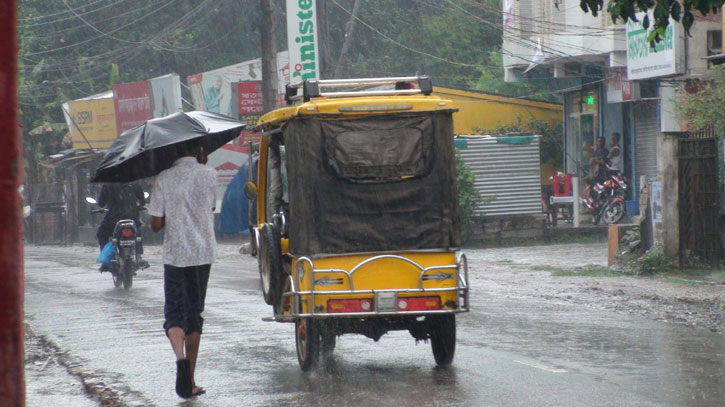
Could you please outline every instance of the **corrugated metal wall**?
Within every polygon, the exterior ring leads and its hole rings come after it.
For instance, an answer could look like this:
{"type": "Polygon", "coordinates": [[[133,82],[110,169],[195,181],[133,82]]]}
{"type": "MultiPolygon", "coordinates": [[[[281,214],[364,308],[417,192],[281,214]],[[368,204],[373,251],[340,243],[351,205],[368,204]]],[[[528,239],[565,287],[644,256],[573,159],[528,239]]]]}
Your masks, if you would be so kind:
{"type": "Polygon", "coordinates": [[[477,213],[492,216],[523,214],[538,214],[542,213],[541,202],[541,192],[539,146],[538,136],[529,144],[516,144],[498,143],[494,137],[483,137],[467,138],[467,147],[460,150],[464,162],[468,165],[475,175],[475,185],[483,198],[495,196],[495,200],[490,203],[479,206],[477,213]]]}

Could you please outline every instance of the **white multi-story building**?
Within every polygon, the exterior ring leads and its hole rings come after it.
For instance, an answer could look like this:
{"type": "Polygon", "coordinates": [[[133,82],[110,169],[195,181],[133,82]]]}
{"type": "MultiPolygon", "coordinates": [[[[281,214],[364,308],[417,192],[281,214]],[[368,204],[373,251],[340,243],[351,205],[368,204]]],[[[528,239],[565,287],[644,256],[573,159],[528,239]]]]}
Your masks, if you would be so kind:
{"type": "Polygon", "coordinates": [[[612,133],[620,133],[625,173],[636,182],[640,175],[656,176],[656,135],[662,132],[681,131],[673,106],[677,101],[676,91],[683,80],[705,78],[708,70],[707,55],[722,53],[722,18],[720,14],[697,19],[688,37],[681,25],[673,22],[667,30],[665,38],[652,50],[646,40],[648,32],[639,23],[615,24],[604,10],[596,17],[581,10],[578,0],[503,0],[503,62],[506,81],[545,81],[551,92],[562,94],[564,101],[565,144],[565,171],[583,176],[588,176],[588,164],[598,135],[606,137],[608,145],[612,133]]]}

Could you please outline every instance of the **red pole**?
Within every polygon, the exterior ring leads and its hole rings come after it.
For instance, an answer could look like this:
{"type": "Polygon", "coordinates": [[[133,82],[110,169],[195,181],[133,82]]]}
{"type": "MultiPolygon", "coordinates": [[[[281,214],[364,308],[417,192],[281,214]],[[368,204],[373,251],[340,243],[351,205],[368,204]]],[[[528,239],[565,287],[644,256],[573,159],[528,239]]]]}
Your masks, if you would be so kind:
{"type": "Polygon", "coordinates": [[[23,280],[23,264],[21,203],[18,188],[21,184],[22,170],[18,116],[17,92],[16,1],[0,1],[0,406],[21,407],[25,405],[23,300],[24,293],[23,280]]]}

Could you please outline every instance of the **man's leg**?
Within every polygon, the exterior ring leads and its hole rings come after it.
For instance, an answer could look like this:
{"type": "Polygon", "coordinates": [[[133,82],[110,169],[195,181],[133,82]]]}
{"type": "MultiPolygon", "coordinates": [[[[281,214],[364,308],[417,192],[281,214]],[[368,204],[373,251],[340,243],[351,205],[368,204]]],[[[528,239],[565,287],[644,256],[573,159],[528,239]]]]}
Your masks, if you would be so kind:
{"type": "MultiPolygon", "coordinates": [[[[168,329],[167,335],[170,341],[173,350],[176,356],[177,360],[185,358],[184,351],[185,344],[186,340],[186,336],[183,329],[177,326],[168,329]]],[[[192,373],[193,371],[193,363],[192,365],[192,373]]]]}
{"type": "Polygon", "coordinates": [[[189,303],[185,285],[185,269],[164,264],[164,290],[165,294],[164,313],[165,318],[164,327],[176,357],[177,372],[176,383],[176,393],[183,398],[190,398],[193,394],[193,382],[190,370],[190,361],[185,358],[184,351],[184,346],[186,339],[185,329],[186,323],[184,316],[189,313],[191,308],[189,303]]]}
{"type": "Polygon", "coordinates": [[[98,228],[96,235],[101,251],[109,240],[110,235],[113,231],[109,231],[108,222],[106,218],[104,218],[98,228]]]}
{"type": "Polygon", "coordinates": [[[193,332],[185,336],[185,346],[186,356],[190,363],[190,367],[192,382],[192,386],[196,387],[194,376],[196,364],[197,359],[199,350],[201,333],[197,332],[193,332]]]}
{"type": "Polygon", "coordinates": [[[186,336],[186,355],[190,362],[192,383],[194,387],[194,395],[197,391],[194,376],[195,370],[200,344],[200,340],[203,324],[203,318],[200,316],[204,309],[205,300],[210,270],[210,265],[202,265],[194,268],[194,270],[187,275],[186,285],[191,307],[191,315],[189,315],[190,327],[189,332],[186,336]]]}

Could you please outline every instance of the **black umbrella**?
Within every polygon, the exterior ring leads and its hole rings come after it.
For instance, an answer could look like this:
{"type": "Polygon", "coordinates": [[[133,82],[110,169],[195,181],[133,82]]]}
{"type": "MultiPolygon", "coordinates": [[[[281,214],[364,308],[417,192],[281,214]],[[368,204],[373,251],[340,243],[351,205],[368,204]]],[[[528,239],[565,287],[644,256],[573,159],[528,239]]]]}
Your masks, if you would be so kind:
{"type": "Polygon", "coordinates": [[[112,144],[96,170],[92,182],[128,182],[156,175],[171,166],[178,157],[176,145],[185,142],[192,142],[202,144],[208,153],[215,150],[238,136],[246,124],[222,115],[200,111],[174,113],[165,117],[149,120],[144,124],[121,134],[112,144]]]}

